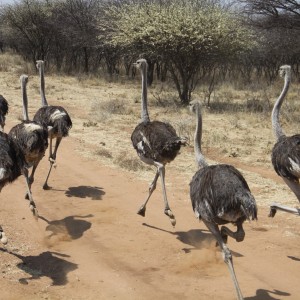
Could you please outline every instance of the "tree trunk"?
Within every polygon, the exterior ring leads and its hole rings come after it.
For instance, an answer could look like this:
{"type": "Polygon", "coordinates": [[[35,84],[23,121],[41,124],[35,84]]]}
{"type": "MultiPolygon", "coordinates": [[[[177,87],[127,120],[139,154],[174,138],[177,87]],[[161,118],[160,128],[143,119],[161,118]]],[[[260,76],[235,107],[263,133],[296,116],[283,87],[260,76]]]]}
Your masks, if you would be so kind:
{"type": "Polygon", "coordinates": [[[87,47],[85,47],[83,48],[84,54],[84,72],[87,73],[89,72],[89,57],[87,47]]]}

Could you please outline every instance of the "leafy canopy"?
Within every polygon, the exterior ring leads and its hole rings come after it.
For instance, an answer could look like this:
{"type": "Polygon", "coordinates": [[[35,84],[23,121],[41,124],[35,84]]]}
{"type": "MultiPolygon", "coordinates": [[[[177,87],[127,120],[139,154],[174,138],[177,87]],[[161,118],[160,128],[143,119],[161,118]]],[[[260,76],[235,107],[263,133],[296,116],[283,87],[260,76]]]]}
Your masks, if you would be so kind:
{"type": "Polygon", "coordinates": [[[216,60],[233,55],[245,50],[249,49],[252,45],[250,34],[239,22],[239,21],[227,12],[216,6],[209,7],[209,6],[200,7],[191,1],[179,2],[175,1],[167,5],[161,5],[157,3],[141,4],[127,4],[116,7],[110,9],[109,14],[113,24],[110,43],[127,48],[133,48],[138,51],[152,55],[162,54],[174,56],[175,55],[186,56],[195,55],[200,59],[212,59],[216,60]]]}

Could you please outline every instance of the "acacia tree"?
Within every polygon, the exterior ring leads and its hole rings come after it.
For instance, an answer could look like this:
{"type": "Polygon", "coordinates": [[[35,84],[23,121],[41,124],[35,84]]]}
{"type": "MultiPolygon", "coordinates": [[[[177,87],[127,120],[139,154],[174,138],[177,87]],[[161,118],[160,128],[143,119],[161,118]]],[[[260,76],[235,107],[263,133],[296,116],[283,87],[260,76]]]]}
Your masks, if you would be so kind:
{"type": "Polygon", "coordinates": [[[134,3],[109,7],[107,11],[110,22],[107,30],[110,34],[108,42],[128,50],[128,53],[140,53],[146,58],[155,59],[166,62],[182,103],[186,105],[190,100],[191,94],[197,83],[197,74],[202,65],[214,65],[231,58],[249,48],[251,44],[250,32],[243,27],[233,16],[216,5],[207,5],[208,1],[173,1],[167,4],[160,2],[138,4],[134,3]]]}

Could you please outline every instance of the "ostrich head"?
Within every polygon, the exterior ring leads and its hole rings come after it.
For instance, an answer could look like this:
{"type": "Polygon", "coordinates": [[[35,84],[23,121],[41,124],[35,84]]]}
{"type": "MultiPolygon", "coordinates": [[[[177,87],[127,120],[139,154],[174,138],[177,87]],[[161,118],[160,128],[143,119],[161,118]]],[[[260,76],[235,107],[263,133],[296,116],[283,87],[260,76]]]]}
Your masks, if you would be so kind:
{"type": "Polygon", "coordinates": [[[189,108],[190,112],[195,113],[196,113],[196,109],[201,107],[201,104],[199,100],[194,100],[189,103],[189,108]]]}
{"type": "Polygon", "coordinates": [[[147,67],[147,61],[144,59],[139,59],[136,61],[137,62],[133,64],[136,68],[142,71],[146,69],[147,67]]]}
{"type": "Polygon", "coordinates": [[[38,70],[41,69],[44,65],[44,61],[42,60],[37,60],[36,62],[36,66],[38,70]]]}
{"type": "Polygon", "coordinates": [[[20,82],[26,84],[28,83],[28,76],[24,74],[20,76],[20,82]]]}
{"type": "Polygon", "coordinates": [[[284,65],[280,67],[279,70],[279,75],[282,77],[288,76],[286,77],[291,78],[291,66],[287,65],[284,65]]]}

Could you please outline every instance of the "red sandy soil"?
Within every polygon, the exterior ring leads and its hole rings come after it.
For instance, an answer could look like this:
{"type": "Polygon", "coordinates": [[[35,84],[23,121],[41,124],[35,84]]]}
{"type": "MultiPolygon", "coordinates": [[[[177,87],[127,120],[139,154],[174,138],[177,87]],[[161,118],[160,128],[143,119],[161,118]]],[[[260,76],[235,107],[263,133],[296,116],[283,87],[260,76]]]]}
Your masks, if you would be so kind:
{"type": "MultiPolygon", "coordinates": [[[[1,194],[1,224],[9,239],[7,246],[1,246],[0,273],[1,299],[120,299],[124,300],[157,299],[235,299],[236,297],[230,275],[212,236],[201,222],[199,223],[192,212],[187,185],[185,192],[176,188],[181,182],[181,174],[173,174],[167,170],[166,180],[174,182],[168,189],[169,202],[177,220],[176,228],[172,227],[168,217],[164,215],[161,189],[159,184],[148,205],[145,218],[135,214],[147,195],[148,183],[123,170],[113,169],[82,157],[75,150],[76,140],[70,137],[62,142],[58,155],[57,165],[50,177],[51,190],[43,191],[42,186],[49,167],[46,157],[41,163],[36,175],[36,180],[33,186],[33,195],[41,217],[37,220],[32,216],[25,198],[25,183],[22,177],[12,184],[5,187],[1,194]]],[[[268,218],[268,207],[259,207],[259,218],[257,222],[245,223],[246,238],[241,244],[229,239],[228,247],[232,250],[234,264],[237,276],[244,298],[250,300],[300,299],[300,218],[278,212],[274,219],[268,218]]],[[[252,172],[275,178],[274,171],[252,168],[252,172]]]]}

